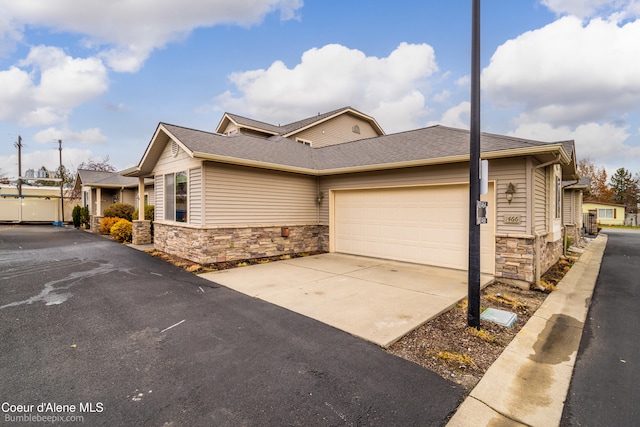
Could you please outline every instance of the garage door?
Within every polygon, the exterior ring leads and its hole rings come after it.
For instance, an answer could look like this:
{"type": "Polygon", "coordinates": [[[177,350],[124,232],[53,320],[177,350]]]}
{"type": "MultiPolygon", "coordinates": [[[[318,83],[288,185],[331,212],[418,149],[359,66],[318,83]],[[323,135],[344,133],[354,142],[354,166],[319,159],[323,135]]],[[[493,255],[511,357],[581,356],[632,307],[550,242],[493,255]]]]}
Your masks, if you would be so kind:
{"type": "MultiPolygon", "coordinates": [[[[345,253],[460,269],[468,269],[468,185],[444,185],[440,186],[335,191],[332,236],[335,251],[345,253]]],[[[489,200],[489,223],[481,226],[481,272],[494,274],[495,252],[494,221],[492,217],[493,186],[491,183],[488,194],[482,200],[489,200]]]]}

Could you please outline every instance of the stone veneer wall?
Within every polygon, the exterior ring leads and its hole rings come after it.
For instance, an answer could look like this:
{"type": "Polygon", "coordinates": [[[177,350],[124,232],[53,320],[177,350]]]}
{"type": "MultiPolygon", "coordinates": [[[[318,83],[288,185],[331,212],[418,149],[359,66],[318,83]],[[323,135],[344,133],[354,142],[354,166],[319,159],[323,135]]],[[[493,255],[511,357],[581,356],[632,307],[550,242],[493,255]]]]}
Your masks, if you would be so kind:
{"type": "Polygon", "coordinates": [[[560,257],[563,253],[563,239],[560,239],[554,242],[548,242],[543,238],[540,239],[541,261],[540,260],[541,268],[541,274],[543,274],[552,266],[558,261],[560,257]]]}
{"type": "Polygon", "coordinates": [[[151,226],[151,220],[132,220],[132,244],[139,245],[143,245],[152,243],[151,226]]]}
{"type": "Polygon", "coordinates": [[[203,264],[282,255],[317,251],[328,252],[329,248],[329,233],[328,226],[318,225],[223,228],[198,228],[170,224],[154,223],[154,247],[159,250],[185,258],[203,264]],[[282,228],[289,228],[289,237],[283,237],[282,228]]]}
{"type": "Polygon", "coordinates": [[[90,231],[97,234],[101,234],[100,228],[100,224],[104,216],[101,216],[93,215],[91,216],[90,217],[89,225],[90,227],[90,231]]]}
{"type": "Polygon", "coordinates": [[[524,282],[533,283],[535,279],[534,274],[535,255],[534,257],[535,238],[511,236],[504,237],[496,236],[496,254],[495,273],[497,279],[505,279],[524,282]]]}
{"type": "Polygon", "coordinates": [[[571,244],[575,244],[580,240],[581,236],[581,231],[577,226],[570,224],[566,225],[565,224],[566,236],[571,239],[571,244]]]}
{"type": "Polygon", "coordinates": [[[531,284],[535,282],[535,250],[538,249],[540,256],[540,269],[542,274],[558,261],[559,257],[562,255],[563,243],[563,239],[553,242],[546,242],[546,236],[540,236],[537,249],[535,238],[528,236],[496,236],[496,254],[495,273],[497,279],[504,279],[515,284],[531,284]]]}

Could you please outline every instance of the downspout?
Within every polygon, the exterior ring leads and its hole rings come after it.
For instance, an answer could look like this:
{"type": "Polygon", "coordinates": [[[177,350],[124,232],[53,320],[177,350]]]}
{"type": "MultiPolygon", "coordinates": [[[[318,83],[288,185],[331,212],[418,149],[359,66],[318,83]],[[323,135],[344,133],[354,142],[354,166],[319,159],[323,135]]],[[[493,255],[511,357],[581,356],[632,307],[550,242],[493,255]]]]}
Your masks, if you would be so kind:
{"type": "MultiPolygon", "coordinates": [[[[541,270],[540,247],[539,240],[540,236],[535,229],[535,199],[531,202],[530,223],[530,233],[534,238],[534,269],[535,285],[537,288],[541,288],[541,275],[540,268],[541,270]]],[[[531,175],[532,195],[535,191],[535,174],[536,170],[552,165],[561,163],[561,155],[558,154],[557,158],[548,162],[532,167],[531,175]]]]}

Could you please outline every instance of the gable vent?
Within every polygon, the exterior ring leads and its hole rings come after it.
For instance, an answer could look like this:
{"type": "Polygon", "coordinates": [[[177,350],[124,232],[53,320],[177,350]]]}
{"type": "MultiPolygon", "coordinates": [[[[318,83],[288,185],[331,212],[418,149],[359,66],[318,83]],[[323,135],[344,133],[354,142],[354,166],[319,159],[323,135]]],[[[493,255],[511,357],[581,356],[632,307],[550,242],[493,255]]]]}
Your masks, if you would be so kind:
{"type": "Polygon", "coordinates": [[[171,153],[173,157],[176,157],[179,151],[179,149],[178,144],[174,141],[172,141],[171,148],[171,153]]]}

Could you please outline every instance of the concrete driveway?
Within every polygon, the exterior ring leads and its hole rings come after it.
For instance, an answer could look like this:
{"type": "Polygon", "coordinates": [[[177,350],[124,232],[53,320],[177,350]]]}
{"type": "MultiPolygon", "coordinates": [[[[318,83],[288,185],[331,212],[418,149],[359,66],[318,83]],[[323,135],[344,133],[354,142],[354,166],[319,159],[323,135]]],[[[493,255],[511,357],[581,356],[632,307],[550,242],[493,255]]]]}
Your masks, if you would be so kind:
{"type": "MultiPolygon", "coordinates": [[[[408,333],[451,307],[467,296],[467,272],[393,261],[334,253],[324,254],[201,274],[202,277],[247,295],[255,297],[317,320],[386,348],[408,333]]],[[[481,275],[481,287],[488,285],[494,278],[489,275],[481,275]]]]}

